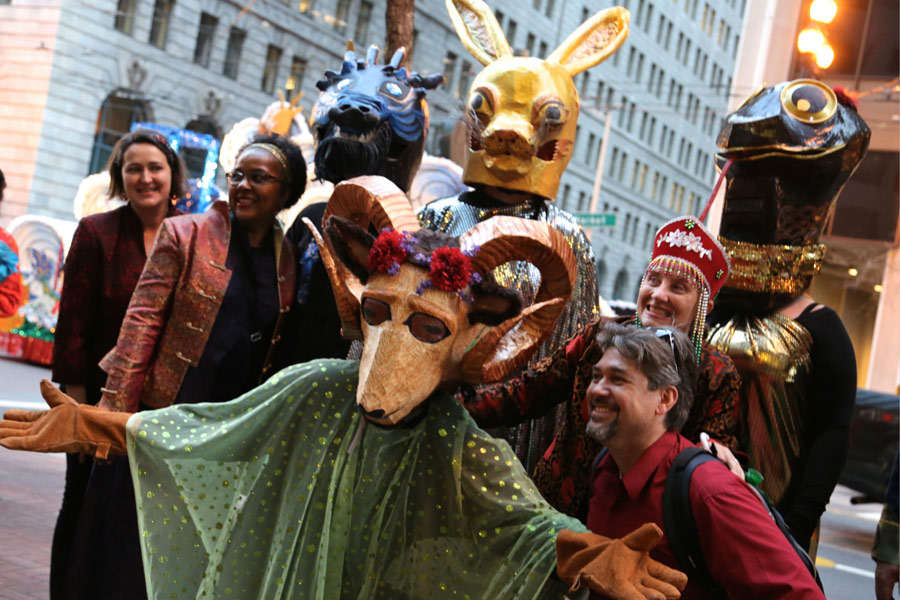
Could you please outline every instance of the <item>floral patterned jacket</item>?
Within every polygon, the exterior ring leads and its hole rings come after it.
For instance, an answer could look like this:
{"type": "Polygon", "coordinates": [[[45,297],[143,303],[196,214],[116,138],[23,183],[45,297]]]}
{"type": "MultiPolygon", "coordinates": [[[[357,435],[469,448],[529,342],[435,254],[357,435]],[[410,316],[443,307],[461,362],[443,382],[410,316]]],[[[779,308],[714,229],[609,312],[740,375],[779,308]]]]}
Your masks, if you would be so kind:
{"type": "MultiPolygon", "coordinates": [[[[586,515],[591,483],[591,464],[603,445],[587,437],[586,430],[590,409],[584,401],[586,390],[591,381],[593,365],[602,358],[595,339],[608,316],[594,320],[555,353],[515,379],[476,390],[468,388],[461,393],[467,409],[481,427],[505,426],[546,414],[556,405],[566,401],[566,417],[554,439],[536,466],[533,476],[538,488],[551,505],[562,512],[583,519],[586,515]]],[[[703,344],[694,402],[688,420],[681,433],[696,443],[701,432],[708,432],[711,437],[735,450],[740,380],[737,370],[727,356],[708,343],[703,344]]],[[[620,322],[633,322],[633,317],[615,319],[620,322]]]]}
{"type": "MultiPolygon", "coordinates": [[[[231,232],[231,223],[227,203],[218,201],[205,213],[170,218],[164,221],[130,303],[115,347],[101,361],[100,366],[108,375],[99,406],[111,410],[137,413],[140,403],[155,409],[168,406],[174,402],[189,366],[198,366],[232,274],[225,265],[231,232]]],[[[268,368],[295,291],[296,263],[291,243],[285,240],[280,226],[276,223],[275,232],[276,261],[278,272],[280,311],[265,364],[268,368]]]]}

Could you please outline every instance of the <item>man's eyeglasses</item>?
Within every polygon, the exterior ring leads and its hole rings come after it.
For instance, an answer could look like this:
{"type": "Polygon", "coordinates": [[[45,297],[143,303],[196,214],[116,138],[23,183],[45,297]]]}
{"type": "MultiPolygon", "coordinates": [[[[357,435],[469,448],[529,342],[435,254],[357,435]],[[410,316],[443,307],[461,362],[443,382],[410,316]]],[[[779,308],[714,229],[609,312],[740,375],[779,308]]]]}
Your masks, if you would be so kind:
{"type": "Polygon", "coordinates": [[[246,178],[249,183],[256,187],[261,187],[269,184],[273,182],[279,182],[283,183],[283,180],[262,171],[252,171],[246,174],[239,170],[235,170],[225,176],[231,186],[236,186],[241,184],[246,178]]]}
{"type": "Polygon", "coordinates": [[[678,367],[680,359],[675,342],[674,334],[670,329],[657,328],[652,330],[656,337],[667,341],[672,351],[675,365],[676,373],[680,375],[678,367]]]}

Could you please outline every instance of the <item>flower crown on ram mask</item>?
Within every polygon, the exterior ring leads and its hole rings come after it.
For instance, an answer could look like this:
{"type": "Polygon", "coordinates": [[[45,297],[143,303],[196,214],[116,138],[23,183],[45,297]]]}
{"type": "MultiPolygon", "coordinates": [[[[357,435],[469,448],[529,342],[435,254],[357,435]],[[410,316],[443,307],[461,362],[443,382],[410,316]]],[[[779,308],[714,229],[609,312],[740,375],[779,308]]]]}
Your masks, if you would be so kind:
{"type": "Polygon", "coordinates": [[[473,270],[471,259],[477,255],[479,248],[477,247],[465,251],[451,245],[437,247],[429,252],[419,240],[423,235],[425,230],[413,233],[405,231],[399,232],[384,228],[374,242],[368,256],[367,266],[371,273],[377,272],[390,275],[397,275],[401,264],[405,262],[421,267],[429,271],[428,279],[424,279],[417,287],[416,293],[421,296],[426,289],[431,288],[442,291],[458,293],[462,299],[470,303],[474,301],[473,296],[464,290],[471,285],[480,283],[483,278],[481,274],[473,270]]]}

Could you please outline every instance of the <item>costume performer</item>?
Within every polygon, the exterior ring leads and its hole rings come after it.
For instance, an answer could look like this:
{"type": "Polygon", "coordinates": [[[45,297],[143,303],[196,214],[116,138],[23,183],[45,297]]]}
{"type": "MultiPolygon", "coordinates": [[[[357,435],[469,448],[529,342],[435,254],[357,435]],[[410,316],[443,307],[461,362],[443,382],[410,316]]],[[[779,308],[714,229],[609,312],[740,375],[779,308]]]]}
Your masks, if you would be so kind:
{"type": "MultiPolygon", "coordinates": [[[[312,110],[311,127],[316,140],[315,171],[317,177],[335,184],[358,175],[384,175],[406,193],[421,161],[428,127],[428,110],[425,98],[426,90],[436,88],[444,80],[442,75],[421,76],[399,67],[405,52],[401,47],[387,64],[379,65],[379,49],[374,45],[369,47],[365,60],[359,59],[352,49],[346,52],[340,72],[326,71],[325,78],[316,83],[321,92],[312,110]]],[[[298,282],[296,300],[285,331],[303,343],[294,344],[286,358],[285,366],[318,358],[346,358],[351,342],[341,336],[339,318],[326,272],[311,233],[302,221],[309,218],[321,231],[326,206],[325,202],[308,205],[296,218],[287,233],[287,238],[296,244],[298,263],[298,282]]]]}
{"type": "MultiPolygon", "coordinates": [[[[728,260],[723,248],[695,218],[687,216],[674,219],[661,227],[655,237],[652,257],[643,277],[638,298],[638,315],[618,318],[621,323],[649,326],[673,325],[690,335],[700,366],[694,392],[695,400],[681,434],[697,443],[701,432],[706,432],[721,444],[736,449],[739,377],[729,358],[704,340],[706,311],[728,276],[728,260]]],[[[592,477],[592,462],[602,446],[585,432],[591,409],[585,401],[585,392],[593,378],[593,366],[601,359],[596,337],[611,318],[601,317],[590,323],[554,352],[551,357],[530,368],[513,380],[464,392],[466,407],[479,425],[489,427],[513,425],[525,419],[541,417],[564,401],[566,418],[535,470],[534,479],[539,491],[557,510],[582,519],[586,518],[592,477]]]]}
{"type": "Polygon", "coordinates": [[[741,375],[742,414],[739,444],[765,478],[761,486],[776,504],[798,542],[807,548],[835,485],[845,459],[856,390],[855,359],[851,342],[837,314],[804,295],[813,276],[820,270],[826,247],[818,241],[834,207],[838,193],[865,154],[871,134],[850,99],[818,81],[801,79],[761,89],[728,117],[718,139],[718,164],[734,161],[728,170],[720,239],[731,257],[732,273],[712,313],[710,341],[729,354],[741,375]]]}
{"type": "MultiPolygon", "coordinates": [[[[575,31],[547,59],[515,57],[493,12],[482,0],[446,0],[452,22],[465,48],[486,67],[474,78],[467,103],[468,144],[463,180],[475,190],[428,204],[419,214],[422,227],[458,236],[478,223],[498,214],[545,222],[564,234],[577,259],[577,278],[574,291],[556,329],[533,357],[531,365],[551,354],[566,340],[600,313],[592,246],[573,216],[553,205],[561,177],[572,154],[580,101],[572,77],[606,59],[621,46],[628,34],[629,11],[617,7],[598,12],[575,31]]],[[[529,471],[551,441],[560,415],[524,424],[506,434],[529,471]]],[[[493,273],[500,284],[517,287],[528,305],[533,301],[540,275],[530,266],[513,260],[493,273]]]]}
{"type": "Polygon", "coordinates": [[[563,591],[550,575],[556,567],[567,584],[585,584],[609,597],[677,596],[686,578],[648,558],[646,552],[660,536],[658,526],[647,525],[618,542],[588,533],[578,522],[552,510],[533,487],[508,445],[480,431],[459,403],[438,387],[463,379],[475,382],[500,379],[523,362],[557,319],[574,281],[574,259],[563,237],[545,224],[501,217],[480,224],[459,238],[418,229],[411,206],[397,188],[384,178],[361,178],[338,185],[331,200],[322,257],[333,283],[345,331],[366,338],[362,362],[321,360],[284,370],[261,387],[230,403],[175,406],[130,416],[74,405],[45,382],[41,386],[54,410],[35,413],[13,411],[0,424],[0,443],[10,448],[51,451],[75,446],[90,451],[128,452],[135,473],[150,597],[371,598],[421,598],[454,595],[475,598],[530,598],[563,591]],[[490,270],[510,257],[534,263],[544,277],[535,304],[523,310],[517,292],[494,283],[490,270]],[[370,223],[382,232],[376,238],[368,233],[370,223]]]}

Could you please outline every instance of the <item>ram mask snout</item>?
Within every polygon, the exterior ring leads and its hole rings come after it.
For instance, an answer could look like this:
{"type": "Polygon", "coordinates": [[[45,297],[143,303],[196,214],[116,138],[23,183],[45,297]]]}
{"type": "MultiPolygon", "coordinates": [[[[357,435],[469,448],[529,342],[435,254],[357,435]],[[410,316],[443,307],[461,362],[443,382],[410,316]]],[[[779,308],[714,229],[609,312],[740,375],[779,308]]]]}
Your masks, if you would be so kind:
{"type": "Polygon", "coordinates": [[[574,257],[563,236],[545,224],[509,217],[496,217],[478,225],[459,238],[418,229],[411,206],[397,187],[382,177],[361,177],[338,185],[328,205],[324,222],[327,241],[317,240],[335,292],[345,337],[362,337],[365,342],[360,368],[357,402],[368,419],[382,425],[396,425],[411,415],[439,386],[466,381],[474,383],[499,380],[523,364],[549,332],[563,308],[575,281],[574,257]],[[537,265],[543,279],[534,304],[523,309],[517,291],[497,285],[490,271],[509,260],[525,260],[537,265]]]}

